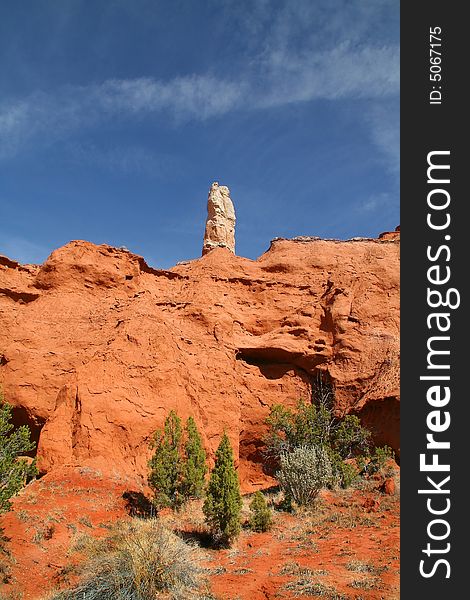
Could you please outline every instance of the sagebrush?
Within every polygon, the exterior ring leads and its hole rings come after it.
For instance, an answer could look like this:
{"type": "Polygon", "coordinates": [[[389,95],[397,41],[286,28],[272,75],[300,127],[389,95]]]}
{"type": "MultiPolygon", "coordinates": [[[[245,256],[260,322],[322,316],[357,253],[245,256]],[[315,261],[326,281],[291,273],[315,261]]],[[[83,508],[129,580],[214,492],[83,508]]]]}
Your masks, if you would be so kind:
{"type": "Polygon", "coordinates": [[[322,446],[301,446],[289,452],[283,453],[280,458],[280,469],[276,476],[283,491],[288,500],[293,501],[300,506],[307,506],[312,504],[321,489],[330,486],[334,480],[333,467],[328,453],[322,446]]]}

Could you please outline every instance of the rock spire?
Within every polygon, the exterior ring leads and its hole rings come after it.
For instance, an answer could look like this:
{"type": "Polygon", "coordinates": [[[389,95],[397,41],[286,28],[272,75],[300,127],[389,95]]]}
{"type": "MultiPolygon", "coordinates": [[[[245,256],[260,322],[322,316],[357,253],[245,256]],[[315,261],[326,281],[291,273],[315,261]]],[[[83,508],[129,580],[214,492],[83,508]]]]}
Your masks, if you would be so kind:
{"type": "Polygon", "coordinates": [[[206,254],[211,250],[217,247],[225,247],[235,254],[235,220],[236,222],[234,207],[230,195],[229,187],[223,186],[219,186],[218,182],[214,182],[211,186],[208,197],[208,202],[207,207],[208,213],[206,223],[202,255],[206,254]]]}

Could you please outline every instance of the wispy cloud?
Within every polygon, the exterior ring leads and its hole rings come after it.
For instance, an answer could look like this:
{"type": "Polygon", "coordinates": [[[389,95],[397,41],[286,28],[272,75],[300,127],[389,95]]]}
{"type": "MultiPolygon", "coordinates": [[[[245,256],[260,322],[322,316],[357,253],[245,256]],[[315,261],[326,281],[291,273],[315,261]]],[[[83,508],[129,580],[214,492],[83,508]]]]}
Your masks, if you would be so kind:
{"type": "Polygon", "coordinates": [[[348,42],[344,42],[332,49],[315,53],[293,53],[277,50],[271,53],[265,63],[268,70],[268,93],[259,96],[258,105],[282,105],[295,102],[305,102],[320,99],[335,100],[345,98],[383,98],[397,93],[399,82],[398,59],[398,47],[363,47],[355,48],[348,42]]]}
{"type": "MultiPolygon", "coordinates": [[[[48,145],[57,141],[72,139],[75,133],[105,122],[124,123],[131,120],[170,118],[177,124],[193,120],[201,121],[227,114],[233,111],[255,111],[318,100],[363,99],[380,101],[397,95],[399,87],[399,46],[392,42],[374,42],[373,30],[384,20],[383,12],[396,4],[385,0],[369,3],[332,0],[334,6],[302,0],[281,3],[264,0],[247,12],[239,2],[225,0],[224,12],[240,25],[242,40],[247,45],[242,61],[231,69],[217,72],[218,66],[216,62],[211,73],[200,73],[163,80],[146,77],[130,79],[112,79],[84,86],[63,86],[48,93],[36,92],[26,97],[0,103],[0,159],[11,157],[31,147],[48,145]]],[[[374,112],[366,121],[371,130],[371,138],[390,163],[396,165],[396,121],[374,112]]],[[[228,20],[221,26],[233,28],[233,24],[228,20]]]]}
{"type": "Polygon", "coordinates": [[[49,143],[66,137],[78,129],[82,129],[103,121],[114,119],[145,118],[166,111],[177,120],[204,119],[226,113],[239,104],[244,94],[244,85],[219,80],[211,76],[194,76],[176,78],[166,83],[149,78],[143,78],[124,80],[108,80],[99,85],[81,86],[66,86],[55,90],[53,94],[38,92],[17,101],[0,104],[0,157],[4,158],[17,154],[30,140],[39,138],[44,143],[49,143]]]}
{"type": "Polygon", "coordinates": [[[180,121],[203,120],[237,110],[252,110],[320,99],[357,98],[380,98],[396,93],[398,86],[397,49],[364,47],[353,51],[344,43],[334,49],[313,55],[292,55],[275,52],[264,63],[260,76],[237,81],[228,81],[210,76],[189,76],[163,82],[148,78],[106,81],[99,85],[67,87],[56,90],[53,94],[35,93],[26,98],[0,105],[0,157],[6,158],[19,152],[29,140],[40,137],[45,143],[66,137],[79,128],[86,128],[99,122],[112,119],[147,118],[163,112],[180,121]]]}

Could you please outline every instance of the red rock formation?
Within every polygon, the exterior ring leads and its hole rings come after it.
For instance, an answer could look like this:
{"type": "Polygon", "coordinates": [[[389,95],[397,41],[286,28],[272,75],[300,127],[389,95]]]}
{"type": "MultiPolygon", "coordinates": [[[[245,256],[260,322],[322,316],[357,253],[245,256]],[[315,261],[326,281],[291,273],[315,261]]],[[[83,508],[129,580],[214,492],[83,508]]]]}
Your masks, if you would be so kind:
{"type": "Polygon", "coordinates": [[[338,242],[299,237],[295,240],[277,239],[257,261],[237,257],[225,248],[216,248],[202,258],[166,271],[149,268],[142,258],[125,250],[76,240],[53,252],[42,266],[23,266],[7,259],[0,260],[0,379],[6,399],[15,406],[14,417],[17,424],[28,423],[38,441],[38,467],[45,472],[67,465],[97,468],[111,474],[146,476],[149,438],[172,408],[183,417],[193,414],[202,431],[206,447],[213,452],[225,427],[232,439],[244,488],[251,489],[267,482],[259,462],[264,420],[272,403],[293,403],[300,397],[308,398],[317,369],[328,370],[336,387],[337,410],[357,412],[373,430],[378,443],[399,447],[398,369],[399,365],[399,242],[393,239],[338,242]]]}

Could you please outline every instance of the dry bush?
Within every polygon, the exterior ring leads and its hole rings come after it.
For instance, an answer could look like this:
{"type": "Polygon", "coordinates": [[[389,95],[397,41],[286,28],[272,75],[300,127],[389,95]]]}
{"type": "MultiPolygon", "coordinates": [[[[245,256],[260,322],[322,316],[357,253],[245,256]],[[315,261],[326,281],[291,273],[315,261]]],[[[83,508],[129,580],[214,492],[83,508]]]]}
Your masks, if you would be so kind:
{"type": "Polygon", "coordinates": [[[101,600],[105,598],[116,600],[153,600],[163,598],[178,600],[207,597],[201,591],[203,570],[199,565],[197,548],[186,543],[172,532],[162,526],[158,519],[141,520],[134,518],[131,522],[118,522],[108,537],[98,540],[82,539],[79,548],[88,558],[84,568],[83,577],[78,586],[71,590],[60,592],[49,600],[101,600]]]}

